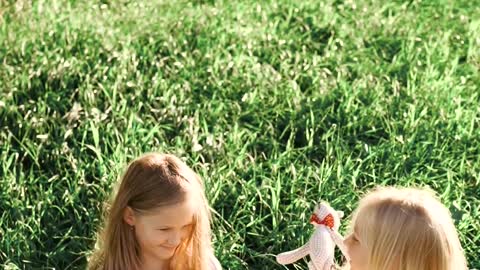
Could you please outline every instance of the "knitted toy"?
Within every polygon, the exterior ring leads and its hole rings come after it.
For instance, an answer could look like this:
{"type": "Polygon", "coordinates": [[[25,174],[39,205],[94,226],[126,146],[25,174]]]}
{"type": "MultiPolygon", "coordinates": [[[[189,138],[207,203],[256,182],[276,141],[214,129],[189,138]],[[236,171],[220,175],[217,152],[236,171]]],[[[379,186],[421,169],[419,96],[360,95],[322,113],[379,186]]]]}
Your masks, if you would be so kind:
{"type": "Polygon", "coordinates": [[[343,237],[338,232],[340,224],[340,220],[343,216],[343,212],[339,211],[336,211],[326,203],[322,202],[317,205],[313,214],[311,217],[310,222],[315,227],[315,231],[310,240],[303,246],[297,249],[277,255],[277,262],[283,265],[293,263],[309,254],[312,261],[308,263],[309,270],[329,270],[335,268],[334,259],[335,244],[339,247],[344,256],[349,260],[346,248],[343,243],[343,237]]]}

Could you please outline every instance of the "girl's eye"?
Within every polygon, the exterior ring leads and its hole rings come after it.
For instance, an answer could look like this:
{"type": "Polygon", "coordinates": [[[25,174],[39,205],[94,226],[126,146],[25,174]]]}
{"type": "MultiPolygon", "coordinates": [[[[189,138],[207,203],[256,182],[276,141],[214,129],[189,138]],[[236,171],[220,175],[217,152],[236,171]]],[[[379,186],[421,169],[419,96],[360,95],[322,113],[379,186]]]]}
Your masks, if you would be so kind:
{"type": "Polygon", "coordinates": [[[168,228],[161,228],[156,230],[160,231],[167,231],[170,229],[168,228]]]}
{"type": "Polygon", "coordinates": [[[358,243],[358,239],[353,235],[355,234],[350,234],[348,237],[349,241],[350,239],[351,241],[356,243],[357,241],[358,243]]]}

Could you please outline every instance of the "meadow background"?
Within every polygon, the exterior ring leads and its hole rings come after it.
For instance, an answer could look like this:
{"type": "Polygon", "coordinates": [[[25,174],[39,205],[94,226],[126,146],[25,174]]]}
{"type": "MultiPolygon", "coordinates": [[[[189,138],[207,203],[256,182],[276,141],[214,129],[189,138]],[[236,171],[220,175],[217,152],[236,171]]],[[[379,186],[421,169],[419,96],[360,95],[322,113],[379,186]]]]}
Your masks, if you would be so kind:
{"type": "MultiPolygon", "coordinates": [[[[287,269],[274,262],[274,254],[298,247],[309,238],[311,228],[307,223],[315,202],[321,198],[350,214],[365,191],[379,184],[418,185],[432,187],[452,212],[471,268],[480,268],[480,75],[480,2],[475,0],[389,1],[368,0],[188,1],[2,1],[0,7],[0,264],[3,269],[83,269],[93,245],[104,202],[127,162],[145,151],[171,152],[181,156],[204,178],[208,197],[213,208],[215,252],[225,269],[287,269]]],[[[306,269],[305,263],[300,263],[288,269],[306,269]]]]}

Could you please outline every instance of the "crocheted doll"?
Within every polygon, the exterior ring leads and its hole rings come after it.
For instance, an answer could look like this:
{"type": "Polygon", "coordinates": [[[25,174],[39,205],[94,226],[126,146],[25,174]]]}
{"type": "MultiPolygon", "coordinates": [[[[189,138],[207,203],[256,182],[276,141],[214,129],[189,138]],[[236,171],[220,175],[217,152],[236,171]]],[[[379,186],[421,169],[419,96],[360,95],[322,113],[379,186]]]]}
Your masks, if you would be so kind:
{"type": "Polygon", "coordinates": [[[336,211],[326,203],[322,202],[317,205],[313,214],[311,217],[310,222],[315,227],[315,231],[310,240],[303,246],[297,249],[277,255],[277,262],[283,265],[293,263],[309,254],[312,261],[308,263],[309,270],[329,270],[335,268],[334,259],[335,244],[339,247],[344,256],[349,260],[343,241],[343,237],[338,232],[340,224],[340,220],[343,216],[343,212],[339,211],[336,211]]]}

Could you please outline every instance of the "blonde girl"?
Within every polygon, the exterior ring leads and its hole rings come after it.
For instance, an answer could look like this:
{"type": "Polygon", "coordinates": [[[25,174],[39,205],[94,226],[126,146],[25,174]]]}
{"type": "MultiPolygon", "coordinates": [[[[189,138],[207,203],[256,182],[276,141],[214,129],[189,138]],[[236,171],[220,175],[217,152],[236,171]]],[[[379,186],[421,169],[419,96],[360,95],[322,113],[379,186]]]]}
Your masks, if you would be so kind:
{"type": "Polygon", "coordinates": [[[201,180],[185,163],[175,156],[166,154],[150,153],[138,158],[131,162],[122,178],[110,208],[106,215],[104,227],[99,234],[97,249],[90,258],[88,270],[167,270],[184,269],[207,270],[220,269],[220,265],[213,254],[210,238],[210,226],[208,205],[205,196],[201,180]]]}
{"type": "Polygon", "coordinates": [[[429,191],[420,189],[387,187],[376,189],[361,200],[360,204],[353,216],[352,225],[352,233],[344,240],[351,260],[346,268],[353,270],[467,270],[466,262],[454,224],[448,209],[429,191]]]}

